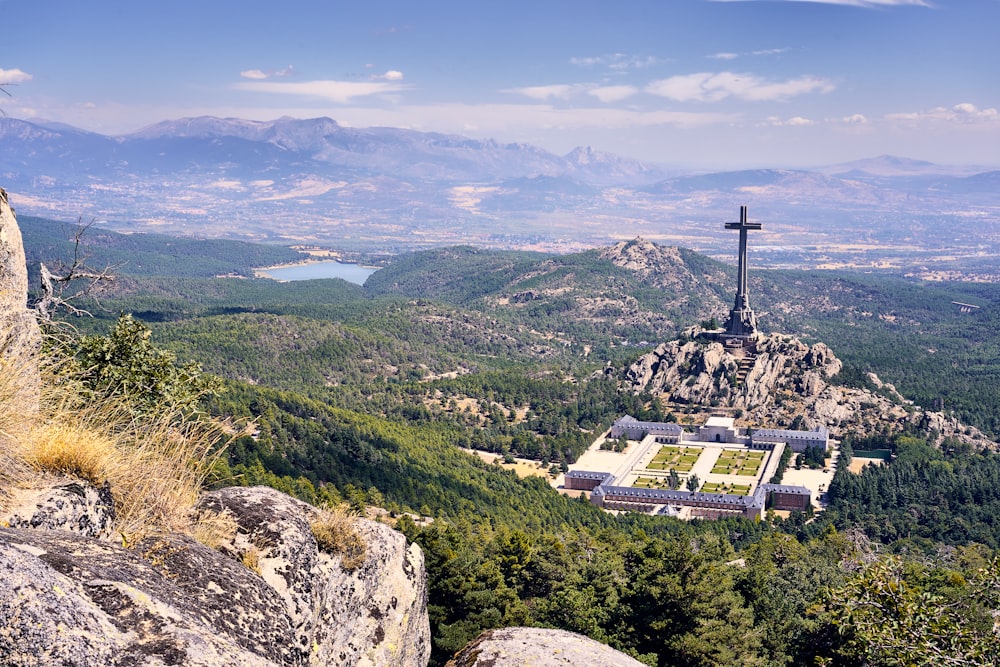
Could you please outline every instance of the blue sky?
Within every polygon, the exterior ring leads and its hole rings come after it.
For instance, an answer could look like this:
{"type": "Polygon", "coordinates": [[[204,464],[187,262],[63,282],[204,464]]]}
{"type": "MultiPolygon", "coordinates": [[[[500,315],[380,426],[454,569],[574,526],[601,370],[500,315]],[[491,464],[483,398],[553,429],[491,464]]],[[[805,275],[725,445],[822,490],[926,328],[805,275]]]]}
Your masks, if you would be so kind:
{"type": "Polygon", "coordinates": [[[0,41],[0,83],[8,84],[0,106],[9,117],[58,121],[107,134],[127,133],[161,120],[200,115],[257,119],[328,116],[350,126],[392,126],[533,144],[562,155],[578,145],[673,165],[718,168],[814,166],[888,154],[952,164],[1000,165],[1000,0],[710,0],[438,1],[170,0],[0,0],[5,33],[0,41]]]}

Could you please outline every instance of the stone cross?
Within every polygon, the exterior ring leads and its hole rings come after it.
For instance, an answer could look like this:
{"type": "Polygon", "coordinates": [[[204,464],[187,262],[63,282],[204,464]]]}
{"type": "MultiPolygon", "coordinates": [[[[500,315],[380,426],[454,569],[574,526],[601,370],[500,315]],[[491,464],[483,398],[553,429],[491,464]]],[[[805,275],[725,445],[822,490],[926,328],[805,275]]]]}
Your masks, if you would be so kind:
{"type": "Polygon", "coordinates": [[[749,223],[747,215],[747,206],[743,205],[740,210],[740,222],[725,223],[725,229],[734,229],[739,230],[739,248],[737,290],[734,306],[726,324],[726,334],[730,336],[745,337],[753,336],[757,331],[756,319],[752,309],[749,305],[747,275],[748,266],[747,255],[747,248],[748,230],[762,230],[762,223],[749,223]]]}

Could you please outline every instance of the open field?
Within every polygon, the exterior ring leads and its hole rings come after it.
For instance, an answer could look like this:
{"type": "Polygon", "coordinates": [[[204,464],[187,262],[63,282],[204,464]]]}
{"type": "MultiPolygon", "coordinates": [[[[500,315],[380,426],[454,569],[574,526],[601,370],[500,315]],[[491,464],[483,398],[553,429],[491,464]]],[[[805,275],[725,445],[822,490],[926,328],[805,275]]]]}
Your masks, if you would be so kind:
{"type": "Polygon", "coordinates": [[[877,458],[852,457],[848,468],[850,472],[857,474],[861,472],[863,468],[869,465],[885,465],[886,463],[885,459],[877,458]]]}
{"type": "Polygon", "coordinates": [[[464,450],[488,463],[493,463],[497,462],[504,469],[512,470],[521,478],[532,476],[544,477],[548,478],[548,467],[543,465],[537,461],[518,458],[512,464],[503,463],[503,455],[476,450],[464,450]]]}

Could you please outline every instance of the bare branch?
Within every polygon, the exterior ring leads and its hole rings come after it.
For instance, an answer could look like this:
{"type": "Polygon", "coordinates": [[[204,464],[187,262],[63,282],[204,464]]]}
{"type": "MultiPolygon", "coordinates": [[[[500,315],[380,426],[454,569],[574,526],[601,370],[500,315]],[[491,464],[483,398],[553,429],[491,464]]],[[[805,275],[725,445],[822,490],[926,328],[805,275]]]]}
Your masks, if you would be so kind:
{"type": "Polygon", "coordinates": [[[106,267],[98,272],[86,266],[86,256],[81,253],[81,242],[84,234],[93,224],[93,220],[86,225],[80,225],[74,235],[73,263],[60,275],[52,273],[44,263],[40,263],[40,275],[42,298],[35,304],[35,308],[42,320],[50,321],[56,308],[62,308],[74,316],[91,315],[88,311],[76,307],[71,301],[84,296],[92,296],[100,283],[115,281],[115,276],[113,272],[117,267],[106,267]],[[90,284],[81,289],[75,290],[72,294],[64,296],[70,283],[79,280],[89,280],[90,284]]]}

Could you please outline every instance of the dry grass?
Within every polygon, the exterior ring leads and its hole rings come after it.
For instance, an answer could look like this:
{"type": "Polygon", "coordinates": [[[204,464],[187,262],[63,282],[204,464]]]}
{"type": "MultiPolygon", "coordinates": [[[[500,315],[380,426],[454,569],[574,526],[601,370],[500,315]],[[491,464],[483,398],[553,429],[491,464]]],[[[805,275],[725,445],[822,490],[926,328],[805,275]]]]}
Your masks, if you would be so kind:
{"type": "Polygon", "coordinates": [[[262,572],[260,565],[261,552],[256,546],[252,546],[246,550],[242,552],[240,560],[243,565],[252,571],[261,576],[262,572]]]}
{"type": "Polygon", "coordinates": [[[357,569],[365,560],[367,547],[363,539],[357,530],[356,523],[358,517],[349,511],[348,506],[344,505],[320,510],[311,525],[312,532],[321,551],[334,555],[341,555],[341,566],[347,570],[357,569]]]}
{"type": "MultiPolygon", "coordinates": [[[[116,530],[126,544],[158,531],[197,532],[190,514],[205,478],[221,450],[216,447],[222,433],[212,425],[183,419],[173,413],[135,419],[124,406],[108,400],[93,400],[65,375],[43,368],[41,407],[21,428],[11,445],[3,450],[13,466],[36,474],[57,473],[78,477],[97,485],[110,484],[117,512],[116,530]]],[[[0,411],[0,428],[18,418],[5,408],[0,411]]]]}
{"type": "Polygon", "coordinates": [[[212,549],[219,549],[224,546],[230,544],[237,533],[239,528],[238,522],[227,509],[220,512],[209,510],[201,510],[191,517],[191,536],[200,543],[212,549]]]}

